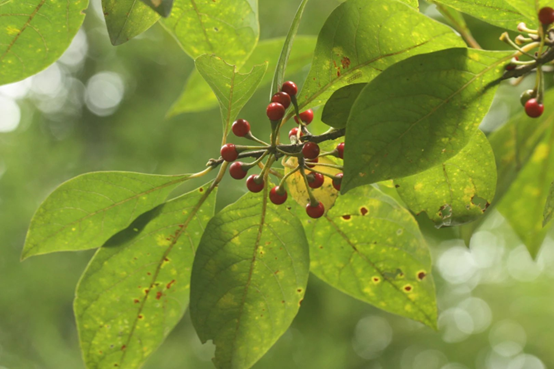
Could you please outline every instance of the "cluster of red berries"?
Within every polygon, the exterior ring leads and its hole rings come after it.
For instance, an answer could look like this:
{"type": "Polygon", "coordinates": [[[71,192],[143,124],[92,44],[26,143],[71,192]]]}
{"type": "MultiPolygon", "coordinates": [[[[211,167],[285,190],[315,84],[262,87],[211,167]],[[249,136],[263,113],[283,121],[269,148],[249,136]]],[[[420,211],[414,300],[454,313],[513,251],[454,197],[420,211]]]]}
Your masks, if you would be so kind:
{"type": "MultiPolygon", "coordinates": [[[[538,18],[541,24],[542,31],[530,29],[523,23],[518,24],[518,31],[527,33],[528,37],[521,35],[517,36],[514,43],[505,32],[501,37],[501,40],[506,42],[522,54],[526,54],[532,56],[529,52],[540,44],[541,38],[546,36],[551,27],[554,22],[554,9],[550,7],[542,7],[538,14],[538,18]],[[525,44],[527,46],[518,47],[525,44]]],[[[532,118],[538,118],[543,114],[544,108],[542,101],[544,87],[543,86],[543,78],[540,64],[536,62],[540,56],[538,52],[535,52],[534,58],[539,75],[534,89],[525,91],[521,95],[520,100],[524,108],[527,115],[532,118]]],[[[520,62],[518,56],[514,56],[511,62],[506,66],[506,70],[510,71],[516,69],[518,64],[527,65],[533,62],[520,62]]]]}
{"type": "MultiPolygon", "coordinates": [[[[303,142],[300,137],[304,136],[304,132],[308,133],[306,128],[313,120],[314,114],[311,108],[299,114],[296,99],[298,88],[293,82],[289,81],[283,84],[279,92],[272,96],[271,101],[267,107],[266,114],[272,123],[279,123],[285,116],[288,107],[293,103],[296,113],[295,120],[299,126],[292,129],[289,133],[289,137],[292,143],[298,145],[301,150],[293,155],[298,156],[300,165],[304,165],[306,169],[313,168],[319,160],[320,148],[317,143],[308,141],[303,142]]],[[[231,142],[222,146],[220,153],[223,160],[229,162],[234,162],[230,166],[229,171],[232,178],[237,179],[242,179],[246,177],[249,169],[257,165],[258,161],[246,164],[237,160],[241,151],[253,148],[249,147],[237,146],[231,142]]],[[[232,124],[232,132],[238,137],[243,137],[262,142],[252,135],[249,122],[243,119],[239,119],[232,124]]],[[[320,188],[324,183],[324,174],[314,171],[304,174],[304,167],[299,168],[310,189],[320,188]]],[[[274,187],[270,190],[269,197],[270,201],[277,205],[283,204],[287,199],[288,195],[281,180],[281,184],[274,187]]],[[[252,174],[246,179],[246,185],[249,191],[256,193],[262,191],[265,185],[264,176],[252,174]]],[[[318,218],[324,215],[325,209],[323,204],[313,199],[306,206],[306,213],[313,218],[318,218]]],[[[343,175],[341,172],[334,176],[329,175],[333,180],[333,187],[339,192],[343,175]]],[[[335,150],[324,155],[333,155],[343,158],[344,148],[344,143],[338,144],[335,150]]],[[[262,148],[266,152],[277,152],[277,147],[274,141],[272,146],[267,146],[262,148]]]]}

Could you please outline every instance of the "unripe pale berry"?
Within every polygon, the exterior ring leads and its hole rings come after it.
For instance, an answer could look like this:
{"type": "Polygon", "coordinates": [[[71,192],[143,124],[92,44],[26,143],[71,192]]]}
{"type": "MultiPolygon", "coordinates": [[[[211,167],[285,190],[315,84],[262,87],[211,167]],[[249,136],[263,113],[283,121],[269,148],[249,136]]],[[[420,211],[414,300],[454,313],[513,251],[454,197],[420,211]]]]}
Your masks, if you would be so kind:
{"type": "Polygon", "coordinates": [[[291,81],[284,82],[281,88],[281,91],[286,93],[291,97],[295,96],[297,94],[298,90],[298,89],[295,83],[291,81]]]}
{"type": "Polygon", "coordinates": [[[305,158],[310,159],[314,159],[318,157],[320,152],[320,150],[319,146],[315,143],[311,142],[308,142],[303,145],[302,149],[302,153],[305,158]]]}
{"type": "Polygon", "coordinates": [[[338,144],[336,148],[336,149],[338,152],[338,154],[339,158],[343,159],[344,157],[344,142],[338,144]]]}
{"type": "Polygon", "coordinates": [[[235,145],[231,143],[230,143],[223,145],[220,151],[220,153],[222,157],[225,161],[230,162],[235,161],[238,157],[238,152],[235,145]]]}
{"type": "Polygon", "coordinates": [[[552,23],[554,23],[554,9],[550,7],[543,7],[539,12],[538,17],[540,21],[543,25],[548,25],[552,23]]]}
{"type": "Polygon", "coordinates": [[[291,102],[291,99],[289,95],[285,92],[279,92],[274,95],[273,96],[271,101],[274,102],[279,103],[284,106],[285,110],[286,109],[290,106],[291,102]]]}
{"type": "Polygon", "coordinates": [[[250,131],[250,126],[249,122],[243,119],[238,119],[233,123],[232,128],[233,133],[238,137],[243,137],[247,135],[250,131]]]}
{"type": "Polygon", "coordinates": [[[342,177],[343,179],[343,173],[338,173],[335,177],[332,182],[334,188],[338,191],[340,191],[341,187],[342,177]]]}
{"type": "Polygon", "coordinates": [[[247,171],[243,167],[243,163],[241,162],[234,162],[234,163],[230,165],[229,172],[232,178],[237,179],[242,179],[247,175],[247,171]]]}
{"type": "Polygon", "coordinates": [[[282,104],[273,102],[268,105],[268,106],[266,111],[267,115],[271,121],[278,121],[282,119],[284,117],[285,113],[285,108],[282,104]]]}
{"type": "Polygon", "coordinates": [[[288,196],[286,191],[285,190],[280,188],[280,186],[276,186],[271,189],[269,196],[271,202],[277,205],[283,204],[287,199],[288,196]]]}
{"type": "Polygon", "coordinates": [[[320,188],[324,183],[324,177],[322,174],[313,172],[308,175],[308,184],[310,188],[315,188],[313,189],[320,188]],[[312,182],[311,180],[310,182],[310,178],[313,178],[312,182]]]}
{"type": "MultiPolygon", "coordinates": [[[[310,109],[307,110],[299,114],[300,120],[303,122],[307,125],[308,125],[313,121],[314,115],[313,111],[310,109]]],[[[300,123],[297,116],[294,117],[296,123],[300,123]]]]}
{"type": "Polygon", "coordinates": [[[306,212],[308,216],[315,219],[319,218],[324,215],[325,210],[324,206],[320,201],[316,206],[312,206],[309,202],[306,206],[306,212]]]}
{"type": "Polygon", "coordinates": [[[532,98],[533,98],[536,96],[536,92],[534,90],[530,89],[523,92],[520,97],[520,101],[523,106],[532,98]]]}
{"type": "Polygon", "coordinates": [[[246,183],[248,190],[252,192],[257,193],[263,190],[265,183],[262,178],[261,183],[257,183],[256,180],[259,180],[259,176],[254,174],[248,177],[246,183]]]}
{"type": "Polygon", "coordinates": [[[528,116],[534,118],[540,117],[542,114],[544,110],[544,106],[538,102],[535,98],[532,98],[527,101],[525,105],[525,111],[528,116]]]}

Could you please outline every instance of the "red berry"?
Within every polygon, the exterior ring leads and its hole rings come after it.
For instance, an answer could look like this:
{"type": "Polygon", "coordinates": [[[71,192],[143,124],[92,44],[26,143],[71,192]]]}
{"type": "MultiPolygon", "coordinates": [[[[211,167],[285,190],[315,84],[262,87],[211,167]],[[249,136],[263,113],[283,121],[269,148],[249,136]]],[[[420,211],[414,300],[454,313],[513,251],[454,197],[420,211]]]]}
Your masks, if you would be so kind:
{"type": "Polygon", "coordinates": [[[344,142],[338,144],[336,148],[336,149],[338,152],[338,154],[339,158],[343,159],[344,157],[344,142]]]}
{"type": "Polygon", "coordinates": [[[287,193],[284,189],[280,189],[280,187],[279,186],[275,186],[275,187],[271,189],[269,197],[272,203],[273,203],[277,205],[283,204],[287,199],[287,193]]]}
{"type": "Polygon", "coordinates": [[[290,106],[291,102],[291,99],[289,95],[285,92],[279,92],[274,95],[273,96],[271,101],[274,102],[279,103],[284,106],[285,110],[286,109],[290,106]]]}
{"type": "Polygon", "coordinates": [[[247,135],[250,131],[250,126],[249,122],[243,119],[239,119],[233,123],[232,128],[233,133],[238,137],[243,137],[247,135]]]}
{"type": "Polygon", "coordinates": [[[552,23],[554,23],[554,9],[549,7],[543,7],[539,12],[538,17],[540,21],[543,25],[548,25],[552,23]]]}
{"type": "Polygon", "coordinates": [[[268,105],[268,106],[266,111],[267,115],[271,121],[278,121],[282,119],[284,117],[285,113],[285,108],[282,104],[273,102],[268,105]]]}
{"type": "Polygon", "coordinates": [[[318,157],[320,152],[320,150],[319,146],[315,143],[311,142],[306,142],[308,143],[305,143],[302,149],[302,153],[305,158],[310,159],[314,159],[318,157]]]}
{"type": "Polygon", "coordinates": [[[243,163],[241,162],[234,162],[230,167],[229,172],[232,178],[237,179],[242,179],[247,175],[247,171],[243,167],[243,163]]]}
{"type": "Polygon", "coordinates": [[[310,188],[315,188],[313,189],[320,188],[324,183],[324,177],[322,174],[313,172],[309,174],[308,175],[308,184],[310,188]],[[313,178],[312,182],[311,180],[310,182],[310,178],[313,178]]]}
{"type": "Polygon", "coordinates": [[[230,143],[226,144],[221,147],[220,153],[222,157],[225,161],[230,162],[235,161],[238,157],[238,152],[234,144],[230,143]]]}
{"type": "Polygon", "coordinates": [[[261,183],[257,183],[256,180],[258,180],[259,176],[253,174],[248,177],[246,183],[248,190],[252,192],[257,193],[263,190],[265,184],[262,178],[261,183]]]}
{"type": "Polygon", "coordinates": [[[306,160],[305,162],[307,167],[312,168],[316,166],[316,162],[317,163],[319,162],[319,158],[314,158],[316,159],[306,160]]]}
{"type": "MultiPolygon", "coordinates": [[[[312,110],[310,109],[307,110],[299,114],[300,120],[303,122],[307,125],[309,125],[313,120],[314,114],[312,110]]],[[[300,123],[298,118],[296,115],[294,118],[297,124],[298,123],[299,124],[300,123]]]]}
{"type": "Polygon", "coordinates": [[[340,191],[341,187],[342,177],[343,179],[343,173],[338,173],[335,177],[332,182],[333,183],[333,187],[338,191],[340,191]]]}
{"type": "Polygon", "coordinates": [[[534,118],[540,117],[542,114],[544,110],[544,106],[538,102],[535,98],[532,98],[527,101],[525,105],[525,111],[528,116],[534,118]]]}
{"type": "Polygon", "coordinates": [[[284,83],[281,88],[281,91],[286,93],[291,97],[292,97],[296,95],[298,91],[298,89],[295,83],[291,81],[288,81],[284,83]]]}
{"type": "MultiPolygon", "coordinates": [[[[511,64],[506,65],[505,69],[508,70],[512,70],[516,68],[516,66],[517,65],[509,63],[511,64]]],[[[519,59],[516,55],[513,59],[517,61],[519,60],[519,59]]]]}
{"type": "Polygon", "coordinates": [[[320,201],[317,206],[312,206],[309,202],[306,206],[306,214],[312,218],[319,218],[324,215],[325,208],[324,210],[324,206],[320,201]]]}
{"type": "MultiPolygon", "coordinates": [[[[299,130],[296,126],[295,128],[292,128],[289,132],[289,138],[293,136],[295,136],[296,137],[299,130]]],[[[303,132],[300,132],[300,137],[302,137],[304,135],[303,132]]]]}

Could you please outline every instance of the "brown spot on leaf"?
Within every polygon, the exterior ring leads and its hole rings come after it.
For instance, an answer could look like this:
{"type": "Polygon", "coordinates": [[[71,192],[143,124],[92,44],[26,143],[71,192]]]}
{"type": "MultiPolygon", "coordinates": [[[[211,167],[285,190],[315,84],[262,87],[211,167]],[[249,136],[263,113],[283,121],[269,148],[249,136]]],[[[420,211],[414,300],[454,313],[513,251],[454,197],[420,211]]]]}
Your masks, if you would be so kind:
{"type": "Polygon", "coordinates": [[[145,317],[141,314],[139,314],[138,317],[138,319],[142,319],[141,320],[145,317]]]}
{"type": "Polygon", "coordinates": [[[426,273],[424,271],[420,271],[419,273],[418,271],[417,277],[419,280],[423,280],[426,276],[426,273]]]}
{"type": "Polygon", "coordinates": [[[172,285],[177,281],[173,280],[169,282],[166,287],[168,289],[170,289],[172,285]]]}
{"type": "Polygon", "coordinates": [[[343,214],[342,219],[346,220],[350,220],[351,219],[351,215],[344,215],[343,214]]]}
{"type": "Polygon", "coordinates": [[[140,300],[136,299],[134,299],[134,302],[135,304],[140,302],[140,300]]]}
{"type": "Polygon", "coordinates": [[[300,300],[299,301],[299,305],[300,307],[303,301],[303,299],[302,299],[300,300]]]}
{"type": "Polygon", "coordinates": [[[126,345],[122,345],[121,349],[123,352],[126,348],[126,345]]]}
{"type": "Polygon", "coordinates": [[[372,278],[373,282],[376,283],[380,282],[380,278],[376,276],[372,278]]]}
{"type": "Polygon", "coordinates": [[[351,62],[349,58],[345,56],[341,59],[341,63],[344,70],[345,69],[349,67],[351,62]]]}
{"type": "Polygon", "coordinates": [[[413,288],[411,287],[413,286],[407,285],[403,287],[404,291],[409,292],[411,292],[413,288]]]}
{"type": "Polygon", "coordinates": [[[368,213],[368,209],[365,207],[361,207],[360,210],[361,215],[364,216],[368,213]]]}
{"type": "Polygon", "coordinates": [[[163,295],[162,292],[158,291],[156,295],[156,299],[159,300],[162,296],[163,295]]]}

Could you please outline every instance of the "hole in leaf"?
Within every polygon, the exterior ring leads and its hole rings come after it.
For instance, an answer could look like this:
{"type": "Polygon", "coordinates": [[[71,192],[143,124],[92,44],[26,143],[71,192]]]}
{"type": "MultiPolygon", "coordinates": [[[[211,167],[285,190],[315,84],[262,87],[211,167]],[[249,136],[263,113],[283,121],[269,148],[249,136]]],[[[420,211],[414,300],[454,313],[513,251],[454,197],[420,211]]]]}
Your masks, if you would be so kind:
{"type": "Polygon", "coordinates": [[[471,198],[471,202],[475,205],[479,207],[483,213],[485,212],[490,205],[490,203],[486,200],[476,195],[471,198]]]}
{"type": "Polygon", "coordinates": [[[452,217],[452,208],[450,204],[446,204],[442,206],[441,207],[437,213],[439,217],[440,217],[444,220],[452,217]]]}

